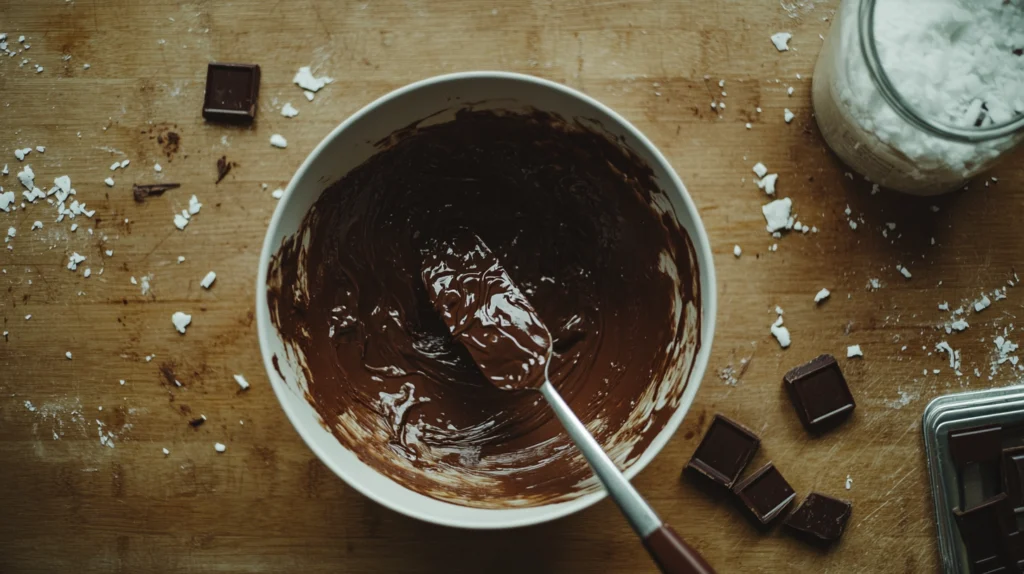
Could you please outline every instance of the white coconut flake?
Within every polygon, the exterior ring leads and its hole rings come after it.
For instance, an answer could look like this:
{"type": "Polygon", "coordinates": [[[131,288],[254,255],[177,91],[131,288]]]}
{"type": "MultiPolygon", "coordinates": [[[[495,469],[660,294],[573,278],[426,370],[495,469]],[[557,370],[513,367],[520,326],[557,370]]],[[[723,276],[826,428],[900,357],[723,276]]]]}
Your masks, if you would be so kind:
{"type": "Polygon", "coordinates": [[[830,297],[830,292],[827,288],[823,288],[815,295],[814,299],[815,303],[820,303],[826,299],[830,297]]]}
{"type": "Polygon", "coordinates": [[[26,189],[31,190],[35,189],[34,180],[35,175],[30,165],[26,165],[18,172],[17,176],[19,180],[26,189]]]}
{"type": "Polygon", "coordinates": [[[316,92],[323,88],[326,84],[333,82],[333,78],[326,76],[317,77],[312,74],[310,66],[304,66],[299,68],[293,79],[294,83],[307,92],[316,92]]]}
{"type": "Polygon", "coordinates": [[[189,219],[187,211],[183,213],[175,214],[174,219],[174,225],[180,230],[184,230],[189,223],[189,219]]]}
{"type": "Polygon", "coordinates": [[[65,354],[65,357],[69,360],[70,360],[74,357],[73,356],[71,351],[67,351],[65,354]]]}
{"type": "Polygon", "coordinates": [[[784,229],[788,229],[792,227],[794,221],[791,216],[792,200],[789,198],[785,198],[776,200],[762,206],[762,211],[767,223],[767,232],[775,232],[784,229]]]}
{"type": "Polygon", "coordinates": [[[959,351],[955,351],[946,341],[942,341],[935,345],[936,352],[945,352],[948,356],[950,368],[956,371],[960,370],[960,355],[959,351]]]}
{"type": "Polygon", "coordinates": [[[105,178],[104,182],[108,187],[112,187],[115,185],[115,181],[110,177],[106,177],[108,178],[105,178]]]}
{"type": "Polygon", "coordinates": [[[785,32],[779,32],[772,35],[771,40],[774,45],[779,52],[789,51],[788,43],[792,37],[792,34],[785,32]]]}
{"type": "Polygon", "coordinates": [[[216,273],[213,271],[209,271],[204,277],[199,284],[204,288],[209,289],[213,284],[216,279],[216,273]]]}
{"type": "Polygon", "coordinates": [[[278,134],[273,134],[270,138],[270,144],[274,147],[280,148],[282,149],[287,147],[287,141],[282,135],[278,134]]]}
{"type": "Polygon", "coordinates": [[[975,313],[979,313],[991,305],[991,300],[987,296],[983,294],[980,299],[974,302],[973,305],[975,313]]]}
{"type": "Polygon", "coordinates": [[[912,275],[908,268],[898,264],[895,268],[907,279],[913,278],[912,277],[912,275]]]}
{"type": "Polygon", "coordinates": [[[299,111],[289,102],[286,102],[281,110],[281,115],[287,118],[292,118],[298,115],[299,111]]]}
{"type": "Polygon", "coordinates": [[[758,188],[764,190],[767,195],[774,195],[776,190],[775,185],[779,176],[778,174],[769,174],[755,183],[757,184],[758,188]]]}
{"type": "Polygon", "coordinates": [[[961,332],[967,329],[969,325],[967,321],[963,319],[959,319],[950,323],[950,328],[958,332],[961,332]]]}
{"type": "Polygon", "coordinates": [[[852,345],[847,347],[847,358],[862,357],[864,356],[860,345],[852,345]]]}
{"type": "Polygon", "coordinates": [[[67,265],[67,269],[74,271],[76,270],[79,264],[85,261],[87,257],[79,254],[77,252],[73,252],[69,257],[69,261],[67,265]]]}
{"type": "Polygon", "coordinates": [[[787,107],[785,110],[784,108],[784,120],[786,124],[791,123],[795,116],[787,107]]]}
{"type": "Polygon", "coordinates": [[[273,191],[271,195],[275,199],[280,199],[282,198],[284,194],[284,190],[282,188],[278,188],[273,191]]]}
{"type": "Polygon", "coordinates": [[[186,329],[191,322],[192,316],[188,314],[179,311],[172,314],[172,322],[175,328],[179,333],[184,334],[186,333],[186,329]]]}
{"type": "Polygon", "coordinates": [[[783,317],[780,315],[770,328],[771,334],[775,337],[782,348],[788,348],[791,343],[791,338],[789,330],[783,326],[783,317]]]}
{"type": "Polygon", "coordinates": [[[738,245],[734,245],[733,252],[734,256],[738,258],[742,255],[742,251],[741,247],[737,244],[738,245]]]}
{"type": "Polygon", "coordinates": [[[195,195],[192,195],[189,201],[188,210],[189,215],[193,215],[198,214],[202,206],[195,195]]]}
{"type": "Polygon", "coordinates": [[[166,448],[162,448],[162,451],[165,456],[167,456],[170,454],[170,450],[166,448]]]}
{"type": "Polygon", "coordinates": [[[758,177],[759,178],[763,178],[767,174],[768,170],[764,164],[759,162],[753,166],[753,170],[758,177]]]}
{"type": "Polygon", "coordinates": [[[233,376],[236,383],[240,386],[241,390],[246,390],[250,388],[250,384],[246,380],[241,374],[234,374],[233,376]]]}
{"type": "Polygon", "coordinates": [[[853,480],[851,476],[847,475],[845,482],[845,486],[844,484],[846,490],[851,490],[853,484],[853,480]]]}
{"type": "Polygon", "coordinates": [[[214,445],[216,452],[221,453],[225,452],[226,450],[226,445],[218,442],[214,445]]]}
{"type": "Polygon", "coordinates": [[[160,173],[158,172],[162,172],[162,167],[159,163],[155,163],[153,167],[154,171],[160,173]]]}

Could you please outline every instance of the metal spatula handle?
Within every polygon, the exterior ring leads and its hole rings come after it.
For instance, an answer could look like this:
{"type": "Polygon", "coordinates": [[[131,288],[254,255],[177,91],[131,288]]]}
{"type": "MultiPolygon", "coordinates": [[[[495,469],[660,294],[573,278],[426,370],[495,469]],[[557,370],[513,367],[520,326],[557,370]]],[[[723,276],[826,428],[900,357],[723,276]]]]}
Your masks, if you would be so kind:
{"type": "Polygon", "coordinates": [[[539,389],[566,430],[635,531],[642,539],[646,548],[661,570],[667,574],[714,574],[714,570],[710,567],[700,554],[682,540],[671,527],[664,523],[619,470],[549,381],[545,382],[539,389]]]}

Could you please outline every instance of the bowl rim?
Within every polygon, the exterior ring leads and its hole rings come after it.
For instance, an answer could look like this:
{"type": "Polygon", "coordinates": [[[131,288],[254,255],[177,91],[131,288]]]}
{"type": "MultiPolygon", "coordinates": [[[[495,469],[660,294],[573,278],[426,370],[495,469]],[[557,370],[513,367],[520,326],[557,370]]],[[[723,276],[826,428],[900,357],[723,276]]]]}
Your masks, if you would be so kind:
{"type": "MultiPolygon", "coordinates": [[[[545,523],[576,513],[595,504],[608,495],[604,488],[569,501],[536,507],[499,509],[473,509],[488,513],[500,513],[510,510],[536,510],[530,513],[482,524],[462,517],[456,518],[423,511],[378,495],[360,481],[350,477],[343,467],[325,454],[306,432],[307,420],[288,405],[286,384],[277,380],[267,328],[275,328],[261,320],[261,309],[267,309],[266,276],[271,258],[279,246],[272,242],[288,202],[301,181],[328,145],[353,124],[372,113],[383,104],[428,86],[472,80],[501,80],[523,82],[559,92],[598,110],[612,120],[618,128],[632,136],[668,176],[669,182],[693,221],[692,240],[701,275],[701,347],[696,354],[683,395],[673,415],[632,466],[623,473],[630,481],[649,464],[675,434],[692,405],[705,373],[710,357],[716,325],[717,307],[717,283],[710,240],[698,210],[684,183],[661,151],[633,124],[609,107],[596,99],[571,87],[540,77],[512,72],[483,70],[460,72],[432,76],[397,88],[377,98],[353,113],[327,134],[307,156],[290,180],[277,204],[266,231],[259,260],[256,281],[256,301],[257,331],[264,368],[279,403],[287,418],[310,450],[343,481],[362,495],[391,510],[426,522],[444,526],[480,530],[515,528],[545,523]]],[[[437,499],[441,503],[468,508],[449,502],[437,499]]],[[[391,479],[375,470],[385,481],[391,479]]]]}

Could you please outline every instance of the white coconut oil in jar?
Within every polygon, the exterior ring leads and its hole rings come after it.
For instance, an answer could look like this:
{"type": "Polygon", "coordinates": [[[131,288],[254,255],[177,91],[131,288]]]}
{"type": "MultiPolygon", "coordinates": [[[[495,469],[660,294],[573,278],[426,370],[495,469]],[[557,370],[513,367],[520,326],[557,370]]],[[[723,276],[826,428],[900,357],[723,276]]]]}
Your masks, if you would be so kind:
{"type": "Polygon", "coordinates": [[[888,188],[918,195],[934,195],[960,188],[971,177],[983,171],[1024,139],[1024,0],[842,0],[818,59],[813,80],[813,103],[817,122],[826,142],[843,161],[871,181],[888,188]]]}

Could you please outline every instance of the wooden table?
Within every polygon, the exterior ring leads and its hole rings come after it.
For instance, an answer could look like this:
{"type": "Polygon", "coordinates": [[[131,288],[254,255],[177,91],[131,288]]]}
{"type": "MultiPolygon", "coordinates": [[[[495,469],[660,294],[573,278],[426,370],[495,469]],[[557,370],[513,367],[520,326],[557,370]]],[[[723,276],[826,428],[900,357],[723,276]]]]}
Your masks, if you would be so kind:
{"type": "Polygon", "coordinates": [[[1019,152],[992,173],[1000,181],[929,201],[869,192],[870,185],[847,171],[824,146],[812,117],[809,94],[812,67],[835,2],[738,2],[492,2],[410,0],[146,3],[123,0],[0,0],[3,28],[13,49],[22,34],[31,48],[13,58],[0,58],[0,154],[11,169],[0,185],[21,194],[15,173],[30,163],[42,188],[66,173],[96,219],[54,223],[55,208],[40,203],[0,216],[17,234],[0,253],[3,329],[10,333],[0,344],[0,572],[650,572],[653,567],[615,508],[608,501],[557,523],[507,532],[469,532],[432,526],[390,512],[355,493],[321,464],[286,421],[262,371],[253,316],[254,272],[266,225],[276,204],[269,193],[286,182],[313,145],[351,112],[392,89],[427,76],[460,70],[499,69],[536,74],[582,90],[621,112],[665,151],[699,206],[715,247],[721,305],[713,357],[696,402],[677,436],[634,482],[660,512],[722,572],[919,572],[935,570],[938,561],[919,422],[927,400],[943,393],[1011,384],[1019,377],[1005,364],[989,379],[994,336],[1013,329],[1023,296],[1017,287],[981,314],[970,313],[967,332],[949,335],[937,327],[949,319],[937,304],[961,305],[1006,284],[1024,249],[1024,175],[1019,152]],[[726,501],[710,499],[678,475],[715,411],[743,421],[764,437],[757,462],[773,459],[801,495],[815,490],[851,499],[855,511],[843,542],[828,552],[811,549],[780,531],[760,534],[726,501]],[[784,371],[824,351],[838,355],[859,403],[854,420],[819,439],[805,434],[780,385],[784,371]],[[259,62],[263,71],[258,120],[250,129],[204,124],[199,112],[208,61],[259,62]],[[779,191],[820,234],[790,234],[776,242],[765,231],[751,166],[759,160],[780,174],[779,191]],[[308,104],[290,78],[305,64],[338,79],[308,104]],[[132,202],[131,183],[180,182],[183,187],[142,205],[132,202]],[[776,304],[784,309],[794,344],[783,351],[769,334],[776,304]],[[955,376],[934,346],[943,339],[962,352],[964,378],[955,376]],[[204,206],[182,232],[171,221],[194,193],[204,206]],[[169,316],[180,309],[195,316],[186,336],[174,332],[169,316]],[[768,39],[776,31],[792,31],[791,52],[778,53],[768,39]],[[239,165],[217,186],[215,161],[222,156],[239,165]],[[724,89],[727,108],[720,118],[708,105],[724,89]],[[72,251],[87,256],[76,273],[64,268],[72,251]],[[822,286],[833,290],[831,299],[816,307],[812,297],[822,286]],[[287,136],[287,150],[267,145],[273,132],[287,136]],[[293,120],[278,114],[288,100],[301,110],[293,120]],[[860,344],[865,358],[846,360],[846,346],[860,344]],[[198,284],[209,269],[218,273],[212,290],[198,284]],[[240,395],[234,373],[245,375],[253,387],[240,395]],[[18,163],[13,150],[45,145],[18,163]],[[185,384],[171,402],[168,376],[185,384]],[[733,385],[719,377],[730,366],[740,375],[733,385]],[[186,421],[202,414],[209,420],[195,431],[186,421]],[[169,131],[182,137],[176,152],[166,141],[169,131]],[[131,166],[111,173],[110,163],[125,159],[131,166]],[[907,265],[914,278],[903,279],[895,265],[907,265]],[[797,114],[791,125],[783,122],[783,107],[797,114]],[[872,277],[885,285],[874,292],[865,287],[872,277]],[[860,226],[848,226],[847,205],[860,226]]]}

